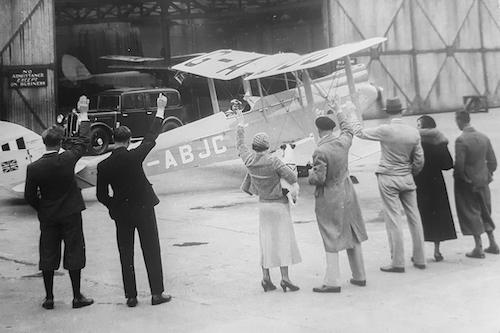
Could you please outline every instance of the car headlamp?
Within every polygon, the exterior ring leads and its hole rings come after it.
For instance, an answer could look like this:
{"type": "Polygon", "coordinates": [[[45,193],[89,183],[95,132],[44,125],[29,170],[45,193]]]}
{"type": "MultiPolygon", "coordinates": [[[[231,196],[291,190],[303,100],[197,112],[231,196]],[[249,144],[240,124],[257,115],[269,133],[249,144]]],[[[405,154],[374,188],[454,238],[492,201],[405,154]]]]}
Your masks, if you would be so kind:
{"type": "Polygon", "coordinates": [[[62,125],[64,120],[64,115],[60,114],[58,116],[57,114],[56,120],[57,124],[62,125]]]}

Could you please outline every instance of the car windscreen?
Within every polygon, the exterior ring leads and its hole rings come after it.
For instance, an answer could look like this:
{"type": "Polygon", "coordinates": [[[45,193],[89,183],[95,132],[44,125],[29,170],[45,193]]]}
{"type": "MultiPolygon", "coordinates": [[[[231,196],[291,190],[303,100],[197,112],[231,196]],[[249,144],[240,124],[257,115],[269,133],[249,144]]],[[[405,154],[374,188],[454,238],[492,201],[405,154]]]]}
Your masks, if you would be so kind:
{"type": "Polygon", "coordinates": [[[141,93],[133,93],[131,94],[126,94],[122,96],[122,109],[143,109],[145,106],[144,99],[144,95],[141,93]]]}
{"type": "Polygon", "coordinates": [[[119,107],[119,96],[115,95],[102,95],[104,96],[99,96],[99,103],[98,108],[100,109],[117,110],[119,107]]]}
{"type": "MultiPolygon", "coordinates": [[[[180,104],[180,98],[178,93],[176,92],[166,91],[162,91],[161,93],[167,97],[167,107],[174,106],[176,106],[180,104]]],[[[147,96],[146,101],[146,107],[151,108],[156,108],[157,100],[158,96],[160,92],[154,92],[156,93],[147,93],[146,96],[147,96]]]]}

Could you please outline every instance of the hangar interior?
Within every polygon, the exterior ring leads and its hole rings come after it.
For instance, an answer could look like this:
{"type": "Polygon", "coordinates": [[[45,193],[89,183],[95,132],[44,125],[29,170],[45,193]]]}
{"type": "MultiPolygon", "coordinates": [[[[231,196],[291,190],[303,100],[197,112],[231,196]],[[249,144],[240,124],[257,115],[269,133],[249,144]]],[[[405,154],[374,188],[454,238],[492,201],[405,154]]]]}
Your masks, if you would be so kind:
{"type": "Polygon", "coordinates": [[[21,66],[44,65],[47,69],[47,86],[36,89],[8,89],[5,74],[2,83],[0,118],[21,124],[39,132],[54,120],[57,113],[62,109],[68,108],[78,94],[94,92],[92,87],[68,84],[62,71],[61,58],[66,54],[76,57],[92,74],[117,71],[108,67],[114,62],[104,61],[99,57],[109,55],[164,57],[163,67],[170,65],[170,57],[225,48],[267,53],[285,51],[302,53],[325,47],[325,40],[321,7],[322,0],[176,0],[37,0],[35,5],[29,0],[8,0],[0,10],[7,19],[1,28],[0,37],[2,72],[9,72],[11,68],[21,66]],[[44,49],[45,57],[39,56],[40,49],[44,49]]]}
{"type": "Polygon", "coordinates": [[[6,0],[0,2],[0,119],[18,123],[39,133],[53,122],[60,109],[69,106],[78,94],[91,92],[74,84],[72,92],[66,89],[64,76],[61,69],[63,55],[71,55],[84,65],[90,74],[116,71],[116,64],[102,60],[101,56],[114,55],[161,57],[165,59],[161,65],[166,68],[176,56],[225,48],[266,53],[287,51],[305,53],[340,44],[377,36],[386,37],[388,41],[377,49],[359,55],[358,60],[366,64],[372,81],[383,88],[386,97],[397,95],[403,99],[410,113],[453,111],[464,107],[463,98],[467,96],[477,97],[488,107],[500,106],[500,73],[496,70],[500,65],[500,8],[496,0],[277,0],[6,0]]]}

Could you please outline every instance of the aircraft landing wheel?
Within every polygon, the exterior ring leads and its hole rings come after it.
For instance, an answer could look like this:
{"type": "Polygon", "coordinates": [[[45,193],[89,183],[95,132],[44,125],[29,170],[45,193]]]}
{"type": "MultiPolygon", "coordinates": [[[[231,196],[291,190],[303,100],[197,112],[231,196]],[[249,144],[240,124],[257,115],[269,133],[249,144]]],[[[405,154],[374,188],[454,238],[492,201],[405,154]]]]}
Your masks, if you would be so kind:
{"type": "Polygon", "coordinates": [[[297,166],[297,169],[298,177],[308,177],[309,175],[309,169],[311,169],[307,166],[297,166]]]}
{"type": "Polygon", "coordinates": [[[91,144],[90,153],[94,155],[98,155],[102,154],[106,152],[109,146],[110,140],[110,136],[108,132],[104,128],[100,127],[96,127],[91,130],[91,144]]]}
{"type": "Polygon", "coordinates": [[[173,129],[181,126],[181,125],[174,121],[166,121],[162,126],[161,131],[162,133],[165,132],[169,131],[173,129]]]}

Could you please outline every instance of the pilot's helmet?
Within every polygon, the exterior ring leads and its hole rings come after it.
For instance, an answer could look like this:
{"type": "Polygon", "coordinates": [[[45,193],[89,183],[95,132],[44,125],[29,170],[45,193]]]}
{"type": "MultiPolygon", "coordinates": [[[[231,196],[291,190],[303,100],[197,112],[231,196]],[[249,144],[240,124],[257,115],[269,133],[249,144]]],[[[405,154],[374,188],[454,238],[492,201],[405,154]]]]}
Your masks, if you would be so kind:
{"type": "Polygon", "coordinates": [[[240,100],[236,99],[232,99],[230,102],[230,109],[233,111],[240,111],[244,109],[243,104],[240,100]]]}

